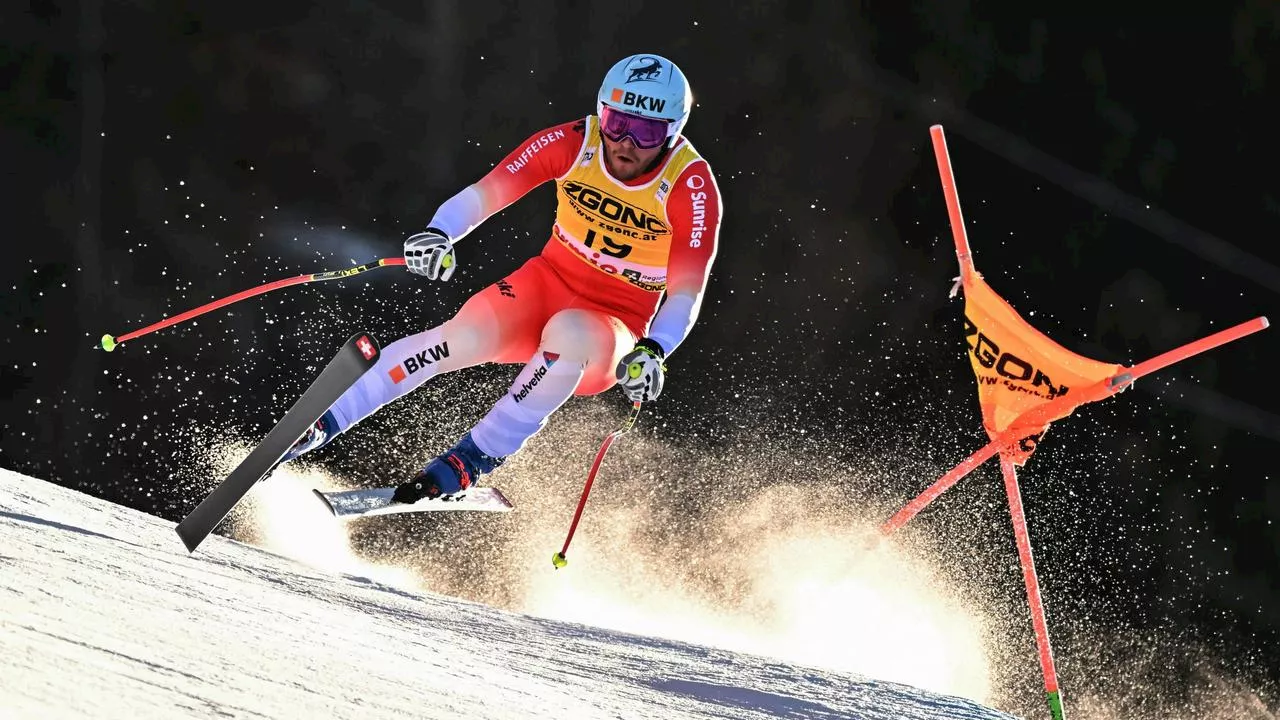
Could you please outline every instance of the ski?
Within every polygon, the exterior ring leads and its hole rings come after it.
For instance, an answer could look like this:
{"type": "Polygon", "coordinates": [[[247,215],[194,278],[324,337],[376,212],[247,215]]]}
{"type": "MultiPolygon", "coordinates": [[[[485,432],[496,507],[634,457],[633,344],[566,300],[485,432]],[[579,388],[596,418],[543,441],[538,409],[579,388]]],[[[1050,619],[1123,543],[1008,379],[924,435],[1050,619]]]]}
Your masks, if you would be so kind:
{"type": "Polygon", "coordinates": [[[379,344],[369,333],[357,333],[348,340],[317,378],[260,443],[196,508],[178,523],[176,530],[189,552],[193,552],[255,484],[274,469],[286,452],[377,360],[380,354],[379,344]]]}
{"type": "Polygon", "coordinates": [[[371,516],[406,513],[462,511],[510,512],[514,505],[495,487],[474,487],[463,492],[434,499],[424,499],[414,503],[396,503],[391,500],[395,488],[378,488],[331,492],[313,491],[335,517],[346,519],[371,516]]]}

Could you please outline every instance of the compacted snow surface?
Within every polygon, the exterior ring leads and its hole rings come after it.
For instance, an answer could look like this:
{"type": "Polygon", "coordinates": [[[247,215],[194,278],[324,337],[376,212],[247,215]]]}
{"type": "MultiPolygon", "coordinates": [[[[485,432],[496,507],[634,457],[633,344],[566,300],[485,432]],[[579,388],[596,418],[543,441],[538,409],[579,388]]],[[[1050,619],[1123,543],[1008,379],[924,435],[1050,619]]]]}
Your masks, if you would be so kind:
{"type": "Polygon", "coordinates": [[[451,598],[398,588],[363,577],[317,570],[297,561],[214,535],[190,556],[173,531],[173,523],[36,479],[0,470],[0,718],[472,718],[849,718],[886,719],[1011,717],[964,700],[852,675],[794,666],[750,655],[515,614],[451,598]]]}

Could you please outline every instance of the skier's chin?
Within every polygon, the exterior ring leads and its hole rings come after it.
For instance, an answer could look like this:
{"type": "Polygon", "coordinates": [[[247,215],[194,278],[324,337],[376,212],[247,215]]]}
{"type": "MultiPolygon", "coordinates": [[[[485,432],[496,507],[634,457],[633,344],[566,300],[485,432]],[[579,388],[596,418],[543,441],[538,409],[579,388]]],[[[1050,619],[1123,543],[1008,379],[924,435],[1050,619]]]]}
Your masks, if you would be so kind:
{"type": "Polygon", "coordinates": [[[640,167],[637,159],[623,154],[614,154],[610,159],[609,168],[610,172],[619,180],[625,181],[632,180],[640,174],[640,167]]]}

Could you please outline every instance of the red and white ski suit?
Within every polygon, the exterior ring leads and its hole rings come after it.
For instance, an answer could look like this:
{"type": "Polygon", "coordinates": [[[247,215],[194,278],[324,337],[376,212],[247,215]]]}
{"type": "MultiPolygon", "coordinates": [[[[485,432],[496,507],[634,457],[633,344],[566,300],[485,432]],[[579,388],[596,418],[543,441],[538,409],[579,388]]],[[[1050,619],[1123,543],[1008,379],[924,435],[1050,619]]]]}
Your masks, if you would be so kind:
{"type": "Polygon", "coordinates": [[[512,151],[485,176],[442,204],[429,224],[457,242],[485,220],[549,180],[556,183],[557,210],[550,238],[540,253],[506,277],[472,296],[450,321],[387,345],[380,360],[333,408],[339,431],[440,373],[487,362],[526,363],[509,391],[471,431],[478,448],[496,458],[516,452],[571,395],[594,395],[615,385],[614,367],[639,337],[651,337],[670,355],[686,337],[696,320],[716,250],[720,223],[720,196],[709,166],[682,136],[653,169],[630,182],[617,181],[607,170],[596,116],[547,128],[512,151]]]}

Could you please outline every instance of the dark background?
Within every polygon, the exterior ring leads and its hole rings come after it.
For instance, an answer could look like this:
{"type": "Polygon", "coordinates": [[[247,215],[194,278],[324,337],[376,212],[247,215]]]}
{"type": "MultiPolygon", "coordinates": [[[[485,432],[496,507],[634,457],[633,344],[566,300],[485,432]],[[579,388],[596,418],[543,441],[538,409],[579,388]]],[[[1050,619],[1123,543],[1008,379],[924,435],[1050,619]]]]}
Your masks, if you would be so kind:
{"type": "MultiPolygon", "coordinates": [[[[352,332],[369,329],[385,342],[447,318],[470,293],[499,278],[543,245],[553,213],[552,190],[541,187],[462,241],[462,270],[449,285],[434,285],[394,270],[271,294],[103,353],[91,349],[104,332],[118,334],[265,281],[399,255],[402,237],[424,226],[436,206],[540,128],[591,112],[602,72],[626,53],[651,51],[676,60],[692,81],[697,104],[686,132],[718,175],[726,211],[719,254],[700,324],[673,360],[668,394],[650,410],[650,431],[686,454],[715,448],[729,464],[746,436],[773,459],[808,453],[881,469],[880,502],[903,502],[983,440],[960,328],[961,303],[945,297],[957,268],[927,128],[945,125],[978,268],[1024,316],[1066,347],[1102,360],[1132,363],[1259,314],[1280,317],[1279,218],[1273,125],[1280,72],[1280,6],[1263,0],[1184,7],[1074,3],[1070,14],[1042,16],[1021,4],[948,2],[544,3],[370,2],[10,2],[0,13],[0,152],[4,173],[0,464],[177,520],[197,502],[189,477],[209,472],[190,453],[225,436],[258,438],[352,332]]],[[[1280,339],[1273,329],[1166,370],[1127,393],[1057,424],[1022,475],[1046,596],[1058,602],[1058,633],[1088,622],[1147,637],[1173,632],[1173,650],[1206,646],[1271,707],[1280,650],[1280,485],[1271,467],[1280,443],[1274,372],[1280,339]]],[[[397,426],[391,462],[334,449],[331,460],[366,480],[410,471],[485,411],[511,374],[480,369],[437,398],[444,406],[420,428],[397,426]]],[[[777,483],[816,482],[818,469],[726,468],[777,483]]],[[[957,522],[963,488],[926,522],[957,522]]],[[[999,486],[991,467],[965,482],[999,486]]]]}

